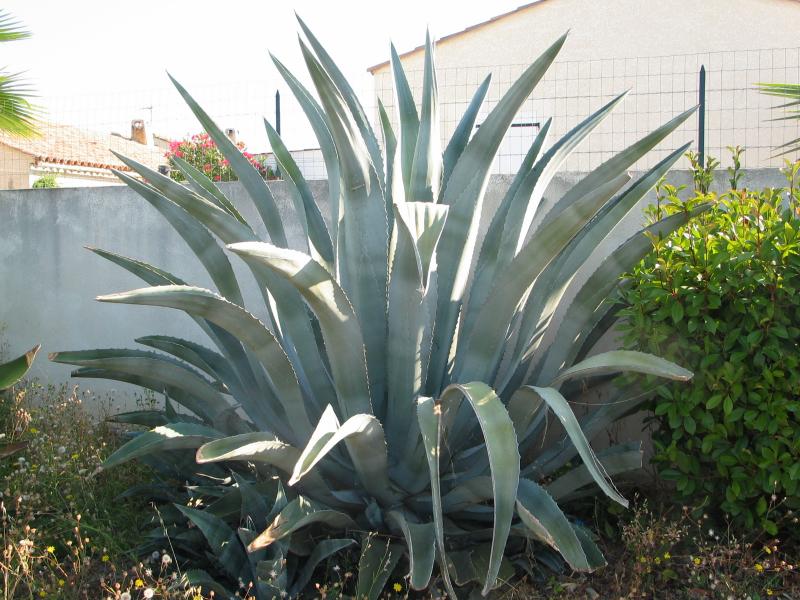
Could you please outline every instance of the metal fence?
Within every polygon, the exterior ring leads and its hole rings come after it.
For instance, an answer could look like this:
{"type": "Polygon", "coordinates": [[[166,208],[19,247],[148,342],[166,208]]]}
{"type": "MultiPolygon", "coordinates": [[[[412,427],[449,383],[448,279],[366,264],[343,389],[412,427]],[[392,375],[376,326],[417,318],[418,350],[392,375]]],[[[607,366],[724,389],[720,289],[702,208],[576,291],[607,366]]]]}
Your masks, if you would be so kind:
{"type": "MultiPolygon", "coordinates": [[[[556,62],[522,107],[501,146],[493,168],[495,173],[514,174],[537,132],[546,119],[552,116],[551,143],[622,91],[631,90],[619,106],[568,159],[561,169],[568,171],[588,171],[672,117],[699,102],[699,70],[705,66],[705,153],[728,163],[727,146],[745,146],[744,168],[782,166],[784,158],[776,156],[776,147],[799,136],[797,121],[773,119],[783,115],[772,108],[780,102],[755,90],[758,82],[800,82],[800,47],[663,56],[556,62]]],[[[173,88],[49,99],[40,138],[24,143],[0,134],[0,189],[25,188],[49,174],[60,186],[107,185],[115,182],[106,169],[117,164],[108,147],[153,166],[166,165],[169,142],[188,138],[199,130],[196,120],[173,88]],[[137,144],[130,124],[134,119],[144,124],[146,144],[137,144]]],[[[191,90],[221,127],[237,131],[239,139],[258,161],[275,169],[263,129],[263,116],[275,123],[275,80],[266,78],[244,82],[219,82],[191,90]]],[[[527,65],[452,67],[439,65],[438,74],[442,141],[448,139],[480,82],[492,71],[493,80],[477,123],[481,122],[527,65]]],[[[288,91],[281,88],[281,122],[284,137],[307,179],[325,179],[325,166],[302,111],[288,91]]],[[[694,116],[634,167],[645,168],[692,139],[697,150],[698,118],[694,116]]],[[[374,74],[374,95],[382,100],[394,120],[394,97],[391,76],[385,71],[374,74]]],[[[423,72],[411,71],[407,76],[418,97],[423,72]]],[[[365,106],[377,117],[372,97],[365,106]]]]}
{"type": "MultiPolygon", "coordinates": [[[[568,171],[586,171],[598,165],[682,111],[699,103],[699,76],[701,67],[705,66],[705,153],[727,163],[729,153],[726,147],[738,145],[745,147],[743,166],[749,168],[782,166],[785,157],[777,157],[775,147],[798,137],[798,121],[772,119],[782,114],[772,109],[780,102],[758,92],[755,87],[758,82],[800,82],[800,47],[662,56],[556,62],[520,110],[499,151],[494,167],[495,173],[513,173],[521,162],[541,124],[549,117],[553,118],[549,140],[556,140],[590,114],[622,92],[629,90],[628,95],[616,109],[570,157],[562,168],[568,171]]],[[[501,67],[437,68],[443,139],[449,138],[477,86],[491,71],[492,83],[477,123],[481,122],[527,65],[510,65],[501,67]]],[[[655,150],[637,164],[636,168],[646,168],[692,139],[696,150],[699,136],[698,116],[693,116],[655,150]]],[[[389,72],[376,74],[376,91],[393,119],[395,102],[389,72]]],[[[418,92],[422,81],[422,71],[407,73],[412,89],[418,92]]]]}

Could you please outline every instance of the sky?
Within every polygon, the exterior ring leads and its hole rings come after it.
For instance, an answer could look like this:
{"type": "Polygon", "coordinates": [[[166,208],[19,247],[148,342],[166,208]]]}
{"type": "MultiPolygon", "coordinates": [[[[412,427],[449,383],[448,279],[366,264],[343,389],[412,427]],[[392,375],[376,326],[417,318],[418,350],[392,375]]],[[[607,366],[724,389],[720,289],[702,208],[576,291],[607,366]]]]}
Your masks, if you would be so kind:
{"type": "Polygon", "coordinates": [[[365,69],[388,59],[390,39],[401,53],[423,43],[426,27],[438,38],[518,7],[525,0],[496,0],[488,2],[445,0],[342,0],[338,2],[311,0],[259,1],[157,0],[6,0],[2,8],[20,20],[33,35],[31,39],[2,45],[2,66],[11,71],[24,71],[40,96],[36,101],[47,110],[47,119],[104,132],[113,131],[128,134],[131,119],[144,118],[152,132],[177,139],[200,130],[167,79],[166,70],[179,80],[223,128],[235,127],[252,152],[268,148],[260,118],[273,120],[276,90],[281,92],[282,134],[290,150],[317,146],[301,112],[272,65],[268,52],[273,53],[307,84],[298,44],[295,12],[302,17],[338,63],[368,109],[372,108],[372,79],[365,69]]]}

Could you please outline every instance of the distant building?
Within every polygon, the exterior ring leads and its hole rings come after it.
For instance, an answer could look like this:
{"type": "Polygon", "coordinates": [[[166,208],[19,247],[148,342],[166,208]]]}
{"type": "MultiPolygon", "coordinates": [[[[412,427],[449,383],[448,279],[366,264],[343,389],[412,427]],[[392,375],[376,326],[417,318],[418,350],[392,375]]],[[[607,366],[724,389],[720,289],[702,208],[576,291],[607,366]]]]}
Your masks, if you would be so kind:
{"type": "Polygon", "coordinates": [[[119,134],[103,134],[91,132],[68,125],[53,123],[42,123],[39,128],[42,135],[27,139],[0,132],[0,189],[26,189],[31,187],[36,180],[45,175],[56,175],[58,187],[83,187],[113,185],[121,183],[108,169],[129,170],[111,151],[116,151],[154,169],[165,163],[164,149],[152,143],[148,138],[143,121],[133,120],[130,139],[119,134]]]}
{"type": "MultiPolygon", "coordinates": [[[[437,74],[443,137],[448,140],[472,95],[486,74],[494,74],[478,125],[525,68],[565,31],[571,33],[551,69],[519,112],[500,150],[495,172],[514,173],[544,119],[554,117],[549,140],[557,139],[616,95],[630,88],[631,92],[613,114],[567,163],[567,170],[582,171],[594,167],[670,118],[698,102],[699,69],[704,64],[707,76],[706,145],[708,152],[724,160],[728,144],[746,146],[746,166],[782,166],[782,158],[774,158],[774,146],[798,137],[796,123],[770,121],[776,101],[755,91],[756,82],[800,82],[800,4],[799,0],[539,0],[436,40],[437,74]]],[[[395,103],[390,64],[386,62],[370,67],[376,92],[394,121],[395,103]]],[[[399,55],[418,100],[422,79],[424,49],[419,47],[399,55]]],[[[697,118],[693,118],[661,148],[674,149],[687,140],[697,140],[697,118]]],[[[663,151],[650,155],[651,162],[664,155],[663,151]]]]}

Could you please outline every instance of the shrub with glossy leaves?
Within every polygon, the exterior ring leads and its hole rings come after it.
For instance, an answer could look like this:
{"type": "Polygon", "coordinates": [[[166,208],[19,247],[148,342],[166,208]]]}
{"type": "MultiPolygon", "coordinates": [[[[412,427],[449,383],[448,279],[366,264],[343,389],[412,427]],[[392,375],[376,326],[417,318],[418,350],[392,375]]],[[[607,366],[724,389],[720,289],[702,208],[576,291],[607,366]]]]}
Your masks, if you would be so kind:
{"type": "MultiPolygon", "coordinates": [[[[595,455],[588,440],[643,399],[641,389],[625,388],[579,420],[568,402],[598,377],[632,370],[685,381],[691,373],[663,359],[643,353],[615,351],[588,356],[595,340],[610,324],[608,299],[619,277],[650,248],[643,232],[624,242],[575,293],[564,320],[552,320],[574,276],[609,233],[686,149],[673,152],[631,184],[626,170],[690,116],[688,110],[601,165],[545,209],[541,197],[561,163],[623,99],[616,97],[558,140],[546,143],[550,122],[545,123],[480,241],[478,224],[493,159],[518,110],[552,63],[566,38],[560,38],[518,78],[478,127],[474,126],[490,82],[488,77],[479,87],[448,144],[441,150],[433,47],[428,39],[419,112],[396,52],[391,57],[400,114],[396,131],[381,106],[382,145],[346,79],[304,23],[301,49],[318,98],[274,60],[316,132],[328,174],[329,222],[275,129],[264,123],[304,234],[300,248],[288,249],[286,230],[269,186],[181,85],[176,86],[232,168],[258,210],[270,240],[265,243],[213,181],[179,161],[188,188],[122,156],[147,184],[121,171],[117,175],[162,213],[204,264],[218,291],[198,288],[157,267],[104,250],[94,251],[138,276],[152,287],[101,297],[100,301],[173,308],[190,314],[217,348],[156,334],[137,341],[162,352],[113,349],[58,353],[53,359],[79,366],[76,376],[114,378],[166,393],[166,410],[121,414],[117,420],[150,426],[108,458],[107,467],[137,457],[158,468],[160,481],[139,490],[175,503],[163,512],[170,542],[193,561],[186,580],[231,597],[229,581],[250,583],[260,598],[302,594],[316,565],[336,552],[361,544],[355,595],[376,599],[395,567],[407,571],[411,588],[423,589],[436,579],[454,597],[458,586],[486,593],[535,562],[587,571],[605,563],[589,532],[563,509],[572,498],[601,492],[627,506],[609,476],[641,466],[639,444],[618,445],[595,455]],[[228,256],[244,261],[262,292],[262,298],[244,299],[228,256]],[[563,427],[563,438],[544,444],[550,420],[563,427]],[[578,455],[582,464],[566,467],[578,455]]],[[[650,232],[667,232],[685,221],[682,213],[650,226],[650,232]]]]}
{"type": "Polygon", "coordinates": [[[800,299],[800,188],[798,182],[799,163],[787,166],[788,188],[757,191],[738,189],[739,171],[732,172],[731,189],[718,197],[700,190],[684,203],[673,186],[660,185],[659,201],[648,213],[655,220],[689,210],[694,203],[711,201],[714,207],[670,235],[654,239],[654,251],[629,274],[629,285],[624,293],[627,343],[631,347],[678,359],[697,373],[690,386],[662,385],[653,404],[658,427],[654,433],[656,460],[662,476],[675,481],[683,499],[704,504],[709,511],[719,508],[746,529],[760,528],[774,536],[789,510],[800,508],[800,299]]]}

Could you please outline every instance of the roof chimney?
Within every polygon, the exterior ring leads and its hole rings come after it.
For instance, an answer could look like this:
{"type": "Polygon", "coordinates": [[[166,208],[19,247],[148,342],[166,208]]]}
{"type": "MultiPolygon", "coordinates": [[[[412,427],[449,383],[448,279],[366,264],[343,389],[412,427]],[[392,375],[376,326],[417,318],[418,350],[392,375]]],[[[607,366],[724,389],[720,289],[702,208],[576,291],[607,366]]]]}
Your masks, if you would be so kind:
{"type": "Polygon", "coordinates": [[[147,136],[145,127],[145,123],[143,119],[136,119],[131,122],[131,140],[144,145],[148,144],[147,136]]]}
{"type": "Polygon", "coordinates": [[[228,128],[224,130],[226,135],[235,145],[237,142],[237,130],[233,128],[228,128]]]}

